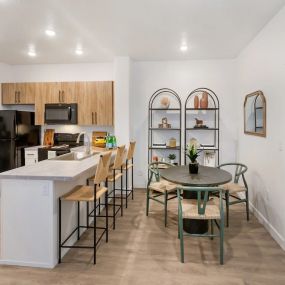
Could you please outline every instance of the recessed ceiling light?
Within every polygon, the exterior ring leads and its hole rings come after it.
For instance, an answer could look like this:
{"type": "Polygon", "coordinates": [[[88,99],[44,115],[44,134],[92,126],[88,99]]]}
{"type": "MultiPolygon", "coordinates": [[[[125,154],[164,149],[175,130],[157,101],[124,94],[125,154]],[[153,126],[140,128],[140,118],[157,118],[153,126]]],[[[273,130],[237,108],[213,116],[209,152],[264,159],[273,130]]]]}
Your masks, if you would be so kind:
{"type": "Polygon", "coordinates": [[[188,47],[185,43],[181,45],[180,50],[184,52],[188,50],[188,47]]]}
{"type": "Polygon", "coordinates": [[[31,57],[35,57],[36,56],[36,52],[34,50],[30,50],[28,53],[29,56],[31,57]]]}
{"type": "Polygon", "coordinates": [[[83,54],[83,50],[81,48],[77,48],[75,51],[76,54],[78,55],[82,55],[83,54]]]}
{"type": "Polygon", "coordinates": [[[55,31],[50,29],[49,29],[45,31],[45,34],[48,36],[52,37],[56,35],[55,31]]]}

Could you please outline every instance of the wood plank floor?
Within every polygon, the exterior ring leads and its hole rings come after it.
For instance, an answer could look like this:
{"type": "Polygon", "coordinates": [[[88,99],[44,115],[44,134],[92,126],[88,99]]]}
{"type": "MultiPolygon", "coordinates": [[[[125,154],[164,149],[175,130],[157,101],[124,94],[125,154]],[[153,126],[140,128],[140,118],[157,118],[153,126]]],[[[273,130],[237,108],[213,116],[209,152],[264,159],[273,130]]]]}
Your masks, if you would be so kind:
{"type": "MultiPolygon", "coordinates": [[[[161,206],[157,203],[151,202],[151,212],[149,217],[145,217],[145,192],[137,189],[134,201],[130,201],[128,209],[124,211],[124,216],[117,219],[117,227],[115,231],[110,230],[110,236],[109,243],[102,242],[98,252],[98,265],[92,266],[92,253],[88,250],[72,250],[63,258],[63,263],[52,270],[30,268],[11,266],[0,266],[0,284],[19,284],[23,285],[46,284],[93,284],[100,285],[119,284],[126,285],[131,284],[140,285],[197,284],[201,285],[212,284],[242,285],[285,284],[285,253],[252,215],[250,222],[246,221],[243,205],[236,205],[231,207],[231,224],[225,233],[225,265],[220,267],[218,257],[218,238],[213,241],[207,238],[200,238],[186,237],[185,244],[185,264],[181,264],[179,260],[179,242],[177,238],[176,201],[171,201],[169,220],[169,226],[165,228],[163,222],[163,212],[161,206]]],[[[86,233],[80,242],[86,243],[91,242],[92,234],[86,233]]]]}

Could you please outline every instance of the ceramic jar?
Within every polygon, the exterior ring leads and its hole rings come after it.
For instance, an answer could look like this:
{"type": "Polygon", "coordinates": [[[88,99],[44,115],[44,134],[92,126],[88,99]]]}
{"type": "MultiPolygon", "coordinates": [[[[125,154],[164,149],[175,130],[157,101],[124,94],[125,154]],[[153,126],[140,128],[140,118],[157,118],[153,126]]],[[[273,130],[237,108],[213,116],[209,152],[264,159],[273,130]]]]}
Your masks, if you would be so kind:
{"type": "Polygon", "coordinates": [[[199,108],[199,97],[196,95],[194,98],[194,108],[197,109],[199,108]]]}
{"type": "Polygon", "coordinates": [[[200,100],[200,108],[205,109],[209,108],[208,107],[208,94],[207,92],[203,92],[202,94],[202,98],[200,100]]]}

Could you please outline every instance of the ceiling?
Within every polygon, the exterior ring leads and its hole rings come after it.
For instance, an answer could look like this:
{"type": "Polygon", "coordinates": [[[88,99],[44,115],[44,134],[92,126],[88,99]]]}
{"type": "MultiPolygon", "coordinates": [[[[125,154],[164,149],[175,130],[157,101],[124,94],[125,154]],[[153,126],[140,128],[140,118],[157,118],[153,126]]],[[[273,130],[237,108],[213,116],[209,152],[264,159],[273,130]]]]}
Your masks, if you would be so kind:
{"type": "Polygon", "coordinates": [[[13,64],[54,63],[95,62],[110,61],[116,56],[129,56],[135,60],[172,60],[195,59],[223,59],[236,57],[239,53],[262,28],[285,4],[285,0],[0,0],[0,62],[13,64]],[[56,31],[56,36],[50,38],[44,33],[47,28],[56,31]],[[33,47],[37,55],[32,58],[26,54],[33,47]],[[77,46],[82,47],[83,55],[74,54],[77,46]],[[183,52],[179,49],[183,42],[188,46],[188,50],[183,52]]]}

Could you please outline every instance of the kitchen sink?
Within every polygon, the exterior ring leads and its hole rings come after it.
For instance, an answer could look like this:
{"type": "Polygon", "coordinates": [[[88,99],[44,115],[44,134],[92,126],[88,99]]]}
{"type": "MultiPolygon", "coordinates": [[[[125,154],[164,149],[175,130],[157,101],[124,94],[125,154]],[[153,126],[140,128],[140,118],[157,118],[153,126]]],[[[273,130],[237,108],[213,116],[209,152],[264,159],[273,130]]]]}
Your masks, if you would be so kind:
{"type": "Polygon", "coordinates": [[[99,153],[100,152],[93,152],[89,154],[88,154],[84,152],[72,152],[53,158],[53,160],[64,161],[80,161],[95,155],[99,153]]]}

